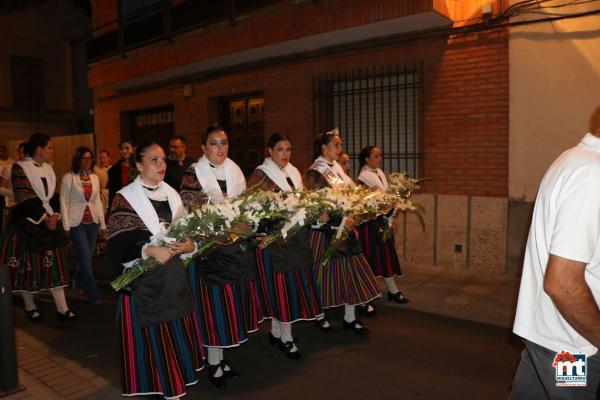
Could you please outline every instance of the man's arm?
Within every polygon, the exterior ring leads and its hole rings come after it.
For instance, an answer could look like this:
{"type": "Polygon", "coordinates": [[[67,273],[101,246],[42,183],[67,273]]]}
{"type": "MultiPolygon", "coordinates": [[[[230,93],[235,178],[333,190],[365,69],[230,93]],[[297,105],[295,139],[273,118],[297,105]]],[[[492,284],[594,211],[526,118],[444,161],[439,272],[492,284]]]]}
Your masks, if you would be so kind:
{"type": "Polygon", "coordinates": [[[563,317],[578,333],[584,337],[596,347],[600,348],[600,311],[591,291],[584,278],[586,263],[575,261],[550,254],[549,260],[544,279],[544,290],[550,297],[563,317]]]}

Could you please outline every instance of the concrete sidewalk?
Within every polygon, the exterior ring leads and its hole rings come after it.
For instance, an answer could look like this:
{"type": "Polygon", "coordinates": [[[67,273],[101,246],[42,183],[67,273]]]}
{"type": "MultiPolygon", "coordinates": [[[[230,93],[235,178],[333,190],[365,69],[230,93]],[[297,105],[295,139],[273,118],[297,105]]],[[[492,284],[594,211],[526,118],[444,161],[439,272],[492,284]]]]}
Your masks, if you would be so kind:
{"type": "MultiPolygon", "coordinates": [[[[511,328],[513,324],[520,281],[520,277],[451,269],[439,267],[403,264],[402,269],[404,277],[397,279],[398,287],[412,302],[402,306],[415,310],[460,319],[485,323],[507,328],[511,328]]],[[[385,295],[383,301],[387,301],[385,295]]]]}
{"type": "Polygon", "coordinates": [[[19,381],[25,390],[6,397],[9,400],[74,400],[78,399],[101,400],[113,400],[121,397],[120,390],[107,380],[80,364],[66,358],[54,351],[44,343],[20,329],[16,329],[16,335],[17,357],[19,365],[19,381]]]}
{"type": "MultiPolygon", "coordinates": [[[[400,289],[410,300],[410,304],[393,306],[423,312],[510,328],[512,325],[520,279],[516,277],[434,267],[403,264],[404,277],[397,280],[400,289]]],[[[121,398],[119,387],[80,364],[66,358],[41,341],[18,328],[16,332],[20,382],[26,390],[6,397],[7,400],[56,400],[60,399],[111,400],[121,398]]],[[[379,304],[389,304],[384,283],[381,279],[380,284],[384,294],[379,304]]],[[[72,291],[66,290],[70,301],[80,301],[81,297],[74,296],[72,291]]]]}

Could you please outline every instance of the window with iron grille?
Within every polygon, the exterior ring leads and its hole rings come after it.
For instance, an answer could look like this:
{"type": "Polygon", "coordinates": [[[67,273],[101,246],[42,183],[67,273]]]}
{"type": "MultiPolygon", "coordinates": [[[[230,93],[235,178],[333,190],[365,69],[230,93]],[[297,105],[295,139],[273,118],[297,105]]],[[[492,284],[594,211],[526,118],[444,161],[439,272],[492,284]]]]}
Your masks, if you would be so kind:
{"type": "Polygon", "coordinates": [[[404,171],[414,176],[418,175],[421,144],[420,129],[421,122],[422,76],[422,65],[415,63],[408,65],[382,68],[378,70],[360,71],[320,75],[314,78],[313,88],[315,132],[321,133],[337,127],[340,131],[344,147],[350,156],[351,166],[350,175],[355,177],[358,173],[358,157],[362,148],[369,145],[375,145],[381,149],[383,156],[382,168],[386,173],[404,171]]]}

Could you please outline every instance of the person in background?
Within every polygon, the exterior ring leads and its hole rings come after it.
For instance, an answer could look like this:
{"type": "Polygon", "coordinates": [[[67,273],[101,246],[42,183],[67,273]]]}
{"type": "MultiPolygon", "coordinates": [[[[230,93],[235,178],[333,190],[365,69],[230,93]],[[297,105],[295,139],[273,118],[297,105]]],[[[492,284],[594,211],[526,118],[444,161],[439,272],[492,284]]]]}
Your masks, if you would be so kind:
{"type": "Polygon", "coordinates": [[[14,161],[10,156],[9,158],[7,147],[4,145],[0,145],[0,170],[1,170],[7,166],[13,166],[11,165],[15,162],[14,161]]]}
{"type": "Polygon", "coordinates": [[[349,175],[351,163],[350,155],[346,152],[344,150],[340,156],[339,163],[342,168],[342,169],[346,175],[349,175]]]}
{"type": "MultiPolygon", "coordinates": [[[[0,145],[0,174],[6,167],[11,167],[14,162],[14,160],[8,156],[7,146],[3,145],[0,145]]],[[[4,210],[6,206],[6,200],[4,195],[0,193],[0,226],[4,226],[4,210]]],[[[0,187],[6,185],[4,180],[0,175],[0,187]]]]}
{"type": "Polygon", "coordinates": [[[108,172],[108,181],[109,197],[108,202],[110,208],[114,197],[118,191],[129,183],[131,179],[130,174],[130,159],[134,151],[134,146],[132,142],[124,139],[119,146],[121,159],[113,166],[112,166],[108,172]]]}
{"type": "MultiPolygon", "coordinates": [[[[12,190],[11,175],[13,162],[8,163],[4,163],[0,170],[0,196],[2,196],[3,200],[2,214],[0,218],[0,227],[3,229],[7,225],[9,212],[14,203],[14,198],[12,190]]],[[[25,142],[21,142],[17,147],[17,161],[23,160],[25,156],[24,154],[25,142]]]]}
{"type": "Polygon", "coordinates": [[[84,292],[89,302],[93,304],[100,304],[100,298],[94,277],[92,266],[92,258],[95,251],[97,237],[100,229],[103,237],[106,231],[104,208],[101,201],[99,177],[92,172],[94,163],[94,158],[91,149],[82,146],[76,149],[71,165],[71,170],[63,176],[60,193],[60,200],[63,228],[68,233],[77,253],[79,260],[79,267],[75,275],[73,286],[84,292]]]}
{"type": "Polygon", "coordinates": [[[61,215],[54,210],[59,210],[58,197],[55,193],[56,183],[56,176],[50,164],[54,155],[54,144],[49,136],[39,133],[34,133],[25,146],[26,159],[13,163],[11,177],[15,203],[9,224],[0,237],[0,263],[10,265],[13,292],[22,292],[27,317],[32,321],[39,321],[42,316],[34,301],[34,293],[46,290],[50,290],[56,306],[58,321],[62,323],[77,320],[77,315],[68,308],[63,288],[69,284],[67,265],[67,248],[69,240],[60,221],[61,215]]]}
{"type": "MultiPolygon", "coordinates": [[[[398,289],[394,278],[402,276],[397,254],[395,249],[393,232],[388,236],[384,238],[384,232],[390,232],[393,212],[388,215],[379,217],[361,224],[358,229],[364,254],[376,277],[383,277],[388,289],[388,301],[404,305],[410,301],[398,289]]],[[[386,190],[388,186],[386,175],[381,169],[382,158],[380,149],[374,145],[363,148],[359,156],[360,172],[357,178],[358,183],[373,189],[386,190]]],[[[376,313],[375,307],[370,303],[365,306],[358,307],[360,311],[369,316],[376,313]]]]}
{"type": "Polygon", "coordinates": [[[172,187],[179,191],[182,180],[188,168],[195,161],[186,155],[186,139],[181,136],[174,136],[169,141],[169,152],[167,162],[167,168],[165,177],[165,181],[172,187]]]}
{"type": "Polygon", "coordinates": [[[109,206],[109,201],[108,178],[108,172],[111,167],[110,158],[110,154],[107,150],[103,150],[98,153],[97,163],[94,168],[93,172],[97,175],[99,179],[100,189],[100,195],[105,214],[106,216],[109,206]]]}

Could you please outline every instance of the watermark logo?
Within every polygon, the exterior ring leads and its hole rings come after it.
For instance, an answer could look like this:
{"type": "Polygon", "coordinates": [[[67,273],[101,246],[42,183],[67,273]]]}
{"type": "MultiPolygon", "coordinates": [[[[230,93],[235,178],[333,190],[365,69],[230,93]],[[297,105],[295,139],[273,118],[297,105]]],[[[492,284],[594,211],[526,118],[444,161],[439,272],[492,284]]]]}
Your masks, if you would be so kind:
{"type": "Polygon", "coordinates": [[[553,363],[556,373],[555,379],[556,381],[556,386],[587,386],[587,377],[586,354],[572,354],[563,350],[555,356],[553,363]]]}

